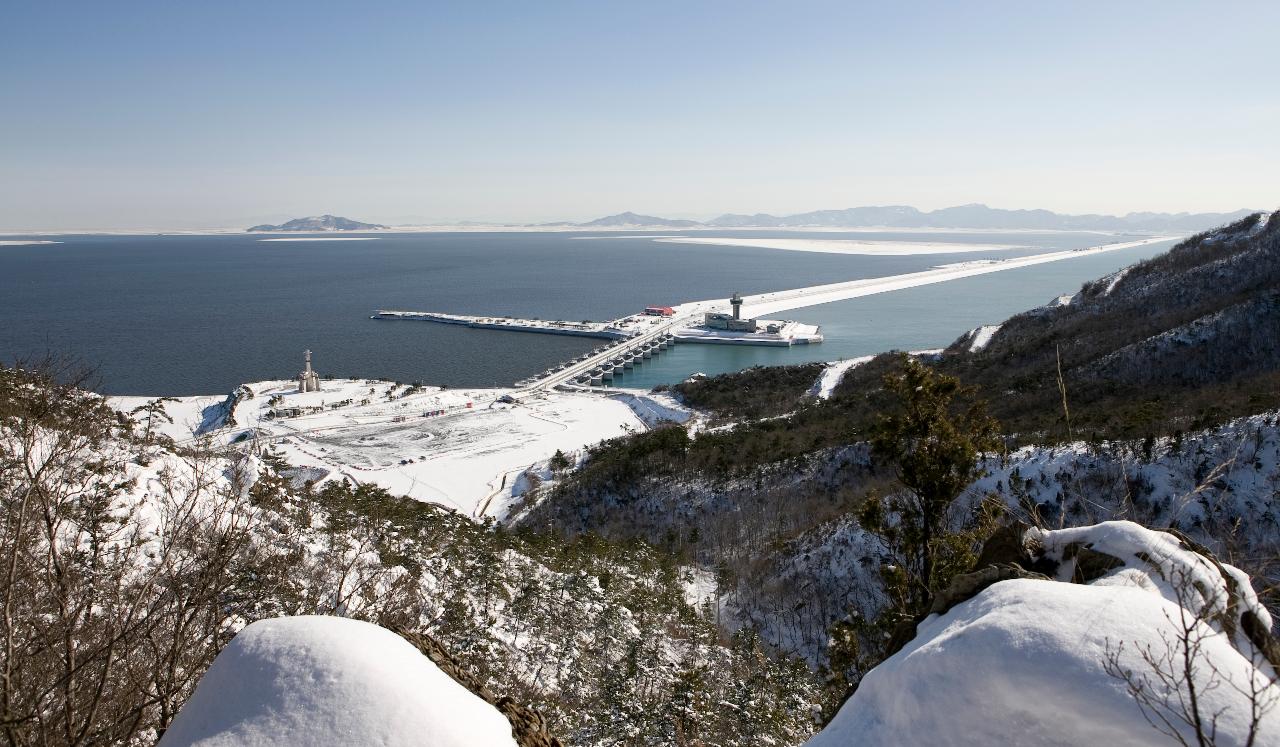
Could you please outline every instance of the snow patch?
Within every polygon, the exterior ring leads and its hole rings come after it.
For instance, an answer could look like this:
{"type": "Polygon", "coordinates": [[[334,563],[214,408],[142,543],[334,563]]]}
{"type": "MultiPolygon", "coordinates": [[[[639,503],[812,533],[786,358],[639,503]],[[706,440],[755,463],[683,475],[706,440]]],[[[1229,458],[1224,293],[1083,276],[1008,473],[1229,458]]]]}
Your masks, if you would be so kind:
{"type": "Polygon", "coordinates": [[[976,328],[968,333],[969,339],[969,343],[968,352],[975,353],[984,349],[999,330],[1002,325],[986,325],[976,328]]]}
{"type": "Polygon", "coordinates": [[[852,368],[872,360],[876,356],[862,356],[838,361],[828,363],[818,379],[810,390],[809,395],[821,399],[829,399],[835,389],[848,371],[852,368]]]}
{"type": "Polygon", "coordinates": [[[1133,266],[1127,266],[1107,277],[1108,282],[1106,286],[1099,295],[1104,297],[1109,295],[1131,270],[1133,266]]]}
{"type": "Polygon", "coordinates": [[[619,391],[611,397],[626,404],[632,411],[647,427],[652,428],[664,423],[684,424],[694,416],[693,411],[683,405],[674,397],[669,394],[658,392],[639,392],[619,391]]]}

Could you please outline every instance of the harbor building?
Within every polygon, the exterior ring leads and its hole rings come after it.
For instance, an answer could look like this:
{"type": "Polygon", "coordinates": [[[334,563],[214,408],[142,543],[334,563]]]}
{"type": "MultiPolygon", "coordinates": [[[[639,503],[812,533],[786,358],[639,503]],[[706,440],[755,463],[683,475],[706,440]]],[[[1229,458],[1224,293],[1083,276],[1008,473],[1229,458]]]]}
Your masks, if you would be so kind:
{"type": "Polygon", "coordinates": [[[735,292],[730,300],[732,307],[732,314],[717,312],[706,313],[704,317],[704,324],[705,328],[737,332],[754,332],[758,329],[756,319],[741,319],[741,307],[743,300],[739,294],[735,292]]]}
{"type": "Polygon", "coordinates": [[[297,377],[299,393],[314,392],[320,391],[320,384],[318,374],[313,371],[311,363],[311,350],[304,350],[305,368],[297,377]]]}

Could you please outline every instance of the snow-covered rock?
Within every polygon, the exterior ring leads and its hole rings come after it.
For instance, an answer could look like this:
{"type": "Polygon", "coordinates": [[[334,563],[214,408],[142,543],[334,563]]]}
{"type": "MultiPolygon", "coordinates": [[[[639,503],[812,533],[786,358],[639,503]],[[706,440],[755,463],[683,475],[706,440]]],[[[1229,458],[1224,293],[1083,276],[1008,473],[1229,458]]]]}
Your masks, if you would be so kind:
{"type": "Polygon", "coordinates": [[[515,746],[509,722],[499,711],[461,686],[401,637],[376,625],[338,617],[306,616],[258,621],[243,629],[219,655],[160,743],[163,747],[235,745],[241,747],[267,746],[356,745],[444,747],[515,746]]]}
{"type": "MultiPolygon", "coordinates": [[[[1165,745],[1172,742],[1151,725],[1119,672],[1148,677],[1154,700],[1177,708],[1178,690],[1185,690],[1179,644],[1182,620],[1191,619],[1197,652],[1191,680],[1199,686],[1200,712],[1208,718],[1217,713],[1217,745],[1245,744],[1250,722],[1249,682],[1262,690],[1264,699],[1279,698],[1274,669],[1243,632],[1250,614],[1268,631],[1272,623],[1241,572],[1186,548],[1176,537],[1128,522],[1107,522],[1096,526],[1054,531],[1028,530],[1023,542],[1037,559],[1057,568],[1056,580],[1021,578],[997,582],[966,601],[920,622],[915,639],[871,672],[826,729],[807,743],[807,747],[838,747],[869,744],[1165,745]],[[1103,573],[1088,584],[1061,582],[1073,578],[1082,549],[1090,550],[1093,568],[1103,573]],[[1170,656],[1174,690],[1163,690],[1145,652],[1159,662],[1170,656]]],[[[1255,744],[1276,744],[1280,737],[1280,714],[1273,710],[1264,717],[1255,744]]],[[[1193,744],[1196,738],[1176,717],[1170,719],[1193,744]]]]}

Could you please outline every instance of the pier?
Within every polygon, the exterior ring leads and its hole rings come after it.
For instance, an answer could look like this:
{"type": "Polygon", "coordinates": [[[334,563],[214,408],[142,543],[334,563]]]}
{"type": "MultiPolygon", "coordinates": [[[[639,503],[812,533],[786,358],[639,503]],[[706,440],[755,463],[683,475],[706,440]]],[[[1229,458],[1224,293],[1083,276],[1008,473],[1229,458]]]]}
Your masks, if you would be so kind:
{"type": "Polygon", "coordinates": [[[618,339],[630,336],[631,332],[612,326],[613,323],[559,321],[553,320],[524,319],[495,316],[473,316],[402,310],[378,310],[370,319],[391,320],[411,320],[460,325],[475,328],[568,335],[609,339],[618,339]]]}

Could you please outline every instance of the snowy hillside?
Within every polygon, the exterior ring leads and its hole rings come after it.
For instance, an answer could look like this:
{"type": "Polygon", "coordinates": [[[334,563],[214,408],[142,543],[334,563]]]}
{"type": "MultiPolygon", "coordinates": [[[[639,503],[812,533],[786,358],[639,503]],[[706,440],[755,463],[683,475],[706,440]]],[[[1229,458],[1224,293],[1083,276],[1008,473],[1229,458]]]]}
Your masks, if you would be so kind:
{"type": "MultiPolygon", "coordinates": [[[[263,429],[276,392],[257,391],[226,412],[224,397],[166,402],[113,401],[13,369],[0,368],[0,549],[21,546],[13,582],[0,584],[16,613],[8,635],[29,654],[12,660],[9,693],[14,713],[55,712],[62,721],[29,719],[17,730],[28,743],[61,728],[93,730],[106,743],[148,742],[167,728],[221,648],[250,622],[277,617],[322,614],[376,621],[437,642],[469,680],[502,700],[537,710],[552,733],[574,744],[604,745],[623,732],[640,744],[669,744],[677,732],[724,744],[796,744],[812,733],[817,678],[798,661],[765,656],[758,636],[724,634],[685,597],[694,575],[654,548],[593,538],[579,541],[505,531],[436,504],[394,495],[371,483],[327,478],[318,485],[298,478],[326,477],[291,462],[263,429]],[[84,662],[63,689],[50,693],[46,685],[68,656],[84,662]],[[46,571],[52,562],[95,563],[92,573],[56,576],[46,571]],[[237,421],[194,438],[210,408],[237,421]],[[692,681],[700,682],[695,699],[687,698],[692,681]]],[[[394,413],[345,416],[326,407],[315,412],[319,428],[404,426],[394,413]]],[[[380,408],[440,396],[435,390],[387,400],[384,381],[380,408]]],[[[635,419],[628,404],[602,397],[604,405],[635,419]]]]}
{"type": "MultiPolygon", "coordinates": [[[[938,368],[980,388],[1008,430],[1032,438],[1068,439],[1086,433],[1146,435],[1198,427],[1280,405],[1280,213],[1258,214],[1183,241],[1166,253],[1091,282],[1055,303],[964,335],[949,347],[938,368]],[[1064,421],[1059,375],[1068,400],[1072,424],[1064,421]]],[[[845,392],[867,384],[854,373],[845,392]]]]}

